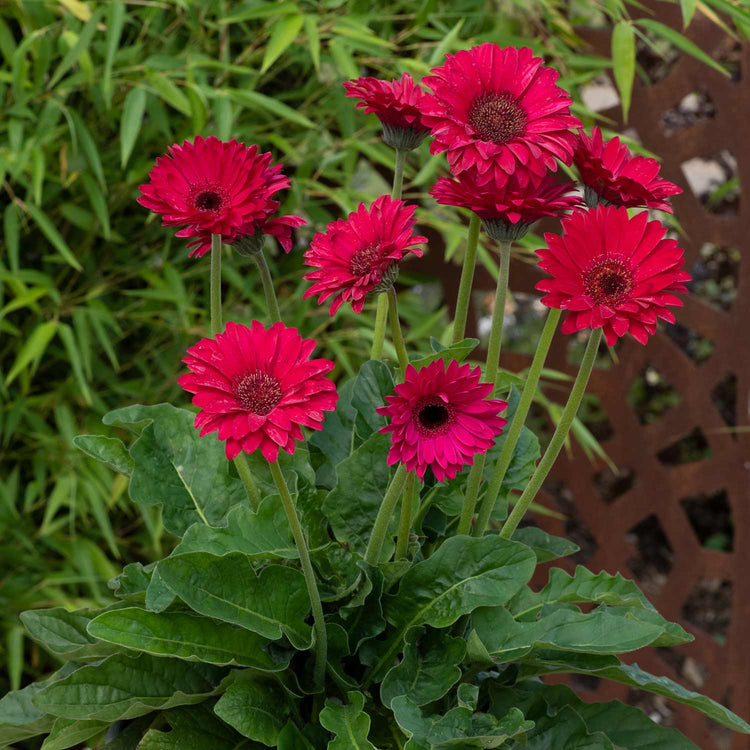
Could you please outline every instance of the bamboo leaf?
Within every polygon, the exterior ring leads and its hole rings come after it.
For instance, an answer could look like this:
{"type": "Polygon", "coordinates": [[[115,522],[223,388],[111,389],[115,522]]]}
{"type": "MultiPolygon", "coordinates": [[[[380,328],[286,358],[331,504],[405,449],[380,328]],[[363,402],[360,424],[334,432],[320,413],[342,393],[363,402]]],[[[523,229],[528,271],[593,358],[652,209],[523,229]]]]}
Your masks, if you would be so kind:
{"type": "Polygon", "coordinates": [[[300,14],[296,14],[283,17],[276,21],[271,28],[269,40],[265,50],[263,59],[260,70],[261,74],[268,70],[271,66],[296,39],[304,23],[304,17],[300,14]]]}
{"type": "Polygon", "coordinates": [[[306,117],[287,105],[273,98],[257,92],[238,89],[228,89],[220,91],[231,99],[244,106],[252,109],[260,108],[273,115],[282,119],[286,119],[303,127],[313,129],[317,129],[318,126],[306,117]]]}
{"type": "Polygon", "coordinates": [[[146,104],[146,91],[138,86],[128,92],[124,102],[120,126],[121,168],[125,167],[135,144],[140,128],[146,104]]]}
{"type": "Polygon", "coordinates": [[[631,21],[621,20],[615,26],[612,33],[611,50],[614,76],[620,95],[623,114],[623,119],[627,122],[629,112],[635,69],[635,34],[631,21]]]}
{"type": "Polygon", "coordinates": [[[44,353],[50,341],[55,334],[58,324],[56,321],[48,321],[37,326],[33,332],[29,337],[19,352],[14,363],[5,380],[5,386],[9,385],[31,362],[38,362],[44,353]]]}
{"type": "Polygon", "coordinates": [[[40,230],[68,264],[78,271],[82,271],[83,268],[59,232],[42,210],[42,209],[31,203],[26,203],[26,210],[35,222],[40,230]]]}
{"type": "Polygon", "coordinates": [[[88,48],[97,29],[100,13],[98,8],[85,24],[76,42],[65,55],[54,72],[47,85],[47,91],[52,90],[58,82],[79,59],[88,48]]]}
{"type": "Polygon", "coordinates": [[[687,28],[692,20],[697,4],[697,0],[680,0],[680,3],[683,21],[683,28],[687,28]]]}
{"type": "Polygon", "coordinates": [[[122,0],[110,0],[108,8],[106,42],[106,50],[102,86],[103,96],[107,109],[110,108],[113,89],[112,80],[112,68],[115,55],[118,49],[123,26],[126,15],[125,8],[122,0]]]}
{"type": "Polygon", "coordinates": [[[317,16],[313,15],[305,15],[303,18],[305,31],[308,39],[308,45],[312,61],[316,71],[319,75],[320,71],[320,39],[317,26],[317,16]]]}

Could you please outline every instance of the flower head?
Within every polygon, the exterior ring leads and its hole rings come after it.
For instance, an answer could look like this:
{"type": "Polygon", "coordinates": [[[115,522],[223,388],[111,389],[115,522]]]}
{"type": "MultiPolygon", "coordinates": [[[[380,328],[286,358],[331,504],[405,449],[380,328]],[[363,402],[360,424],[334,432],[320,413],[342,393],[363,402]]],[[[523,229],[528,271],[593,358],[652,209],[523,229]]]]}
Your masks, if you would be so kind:
{"type": "Polygon", "coordinates": [[[507,420],[496,415],[507,407],[506,401],[485,398],[493,391],[493,383],[480,383],[481,368],[477,367],[472,371],[469,364],[461,365],[454,359],[447,366],[441,358],[418,370],[409,364],[406,369],[405,382],[394,387],[395,395],[385,397],[389,405],[377,408],[378,413],[391,418],[391,423],[379,431],[392,434],[392,444],[388,458],[389,465],[400,462],[423,478],[427,467],[431,468],[438,481],[454,478],[464,465],[471,465],[476,454],[486,452],[493,444],[507,420]]]}
{"type": "Polygon", "coordinates": [[[555,83],[559,75],[551,68],[543,67],[541,58],[535,58],[530,48],[502,48],[495,44],[485,44],[447,56],[445,65],[432,69],[432,75],[422,80],[433,91],[434,97],[425,99],[422,106],[424,122],[430,127],[434,138],[430,149],[432,153],[446,152],[451,171],[457,175],[468,170],[474,171],[480,183],[515,172],[519,164],[528,171],[541,177],[548,169],[556,171],[556,159],[570,164],[575,138],[569,128],[580,127],[580,121],[570,114],[571,97],[555,83]]]}
{"type": "Polygon", "coordinates": [[[602,328],[609,346],[628,332],[642,345],[655,331],[658,317],[674,324],[674,316],[667,306],[681,306],[682,302],[675,294],[687,291],[684,283],[691,278],[682,268],[685,254],[675,240],[665,238],[667,229],[657,221],[649,221],[647,212],[642,212],[629,219],[627,209],[620,207],[600,206],[592,210],[580,210],[562,221],[563,235],[544,234],[549,248],[537,250],[540,267],[553,276],[538,283],[535,288],[548,293],[540,300],[547,306],[569,311],[561,329],[563,333],[572,333],[587,328],[602,328]]]}
{"type": "Polygon", "coordinates": [[[344,302],[350,302],[355,313],[362,311],[367,294],[385,285],[392,285],[398,270],[398,264],[409,252],[421,258],[422,251],[417,245],[428,242],[425,237],[412,234],[415,222],[415,207],[383,194],[367,209],[363,203],[345,219],[339,219],[329,224],[325,233],[317,233],[305,255],[306,264],[317,269],[307,273],[303,278],[315,282],[304,294],[305,298],[317,295],[319,304],[334,296],[330,312],[332,317],[344,302]]]}
{"type": "Polygon", "coordinates": [[[242,451],[250,454],[259,448],[267,461],[276,461],[280,448],[291,454],[295,449],[295,440],[304,440],[300,426],[321,429],[325,411],[334,410],[338,397],[334,383],[324,375],[335,367],[329,359],[308,359],[316,346],[315,340],[302,339],[298,331],[279,322],[267,329],[258,321],[253,321],[250,327],[229,322],[224,333],[217,334],[215,338],[204,338],[187,350],[187,355],[183,360],[191,371],[178,379],[178,383],[187,391],[194,394],[191,402],[202,409],[195,418],[195,427],[201,430],[201,436],[218,430],[218,439],[226,441],[225,451],[228,458],[233,459],[242,451]]]}
{"type": "Polygon", "coordinates": [[[596,206],[599,202],[626,207],[648,207],[672,213],[672,209],[667,200],[669,196],[682,193],[682,189],[673,183],[658,177],[660,166],[655,159],[639,156],[633,156],[627,146],[617,137],[605,142],[599,127],[593,127],[590,138],[580,129],[573,159],[585,186],[589,205],[596,206]]]}
{"type": "Polygon", "coordinates": [[[280,204],[271,197],[278,191],[289,186],[289,179],[281,173],[281,165],[271,166],[271,153],[259,154],[257,145],[248,147],[236,141],[222,142],[213,135],[205,139],[199,136],[193,141],[171,146],[168,153],[159,157],[149,174],[150,182],[140,186],[141,195],[137,200],[142,206],[162,215],[162,225],[185,226],[191,234],[180,236],[198,236],[200,232],[208,234],[220,234],[227,239],[242,229],[245,234],[251,233],[249,229],[263,224],[280,204]]]}
{"type": "Polygon", "coordinates": [[[498,180],[495,176],[488,182],[480,184],[473,172],[463,172],[456,178],[440,178],[430,191],[438,203],[470,209],[480,217],[488,234],[497,240],[517,239],[525,234],[530,224],[544,217],[558,215],[581,204],[581,198],[572,192],[577,188],[573,182],[558,183],[549,174],[539,178],[534,176],[526,183],[520,180],[517,174],[505,175],[498,180]]]}
{"type": "Polygon", "coordinates": [[[364,109],[365,113],[374,113],[381,122],[384,132],[384,139],[391,147],[409,150],[417,147],[429,132],[429,128],[422,122],[420,108],[422,101],[428,97],[408,73],[404,73],[401,78],[391,82],[371,77],[364,77],[343,83],[347,96],[361,99],[356,106],[364,109]]]}

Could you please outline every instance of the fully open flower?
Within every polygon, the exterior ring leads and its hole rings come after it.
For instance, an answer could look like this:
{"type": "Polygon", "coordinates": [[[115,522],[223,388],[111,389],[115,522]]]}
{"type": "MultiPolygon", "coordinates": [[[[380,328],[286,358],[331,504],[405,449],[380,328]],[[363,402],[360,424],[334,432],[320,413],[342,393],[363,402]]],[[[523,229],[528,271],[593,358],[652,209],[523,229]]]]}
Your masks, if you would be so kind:
{"type": "Polygon", "coordinates": [[[218,430],[218,439],[226,441],[225,451],[228,458],[233,459],[242,451],[250,454],[259,448],[267,460],[276,462],[280,448],[291,454],[295,449],[295,440],[304,440],[301,426],[321,430],[325,412],[334,410],[338,397],[334,383],[324,375],[335,367],[329,359],[308,359],[316,346],[315,340],[303,339],[295,328],[289,328],[279,321],[266,330],[259,321],[253,321],[250,327],[229,322],[224,333],[217,334],[215,338],[204,338],[190,348],[183,360],[191,372],[180,377],[177,382],[187,391],[194,394],[191,402],[202,409],[195,418],[195,427],[201,430],[201,436],[218,430]]]}
{"type": "Polygon", "coordinates": [[[420,107],[423,100],[428,96],[407,72],[401,78],[390,82],[372,77],[363,77],[343,84],[347,91],[346,96],[362,99],[356,104],[357,108],[364,108],[365,113],[374,113],[381,122],[384,132],[384,140],[393,147],[407,150],[416,148],[429,132],[429,128],[422,122],[420,107]]]}
{"type": "Polygon", "coordinates": [[[478,183],[474,172],[463,172],[456,179],[441,177],[430,191],[438,203],[468,208],[479,216],[488,234],[498,240],[517,239],[525,234],[530,224],[544,217],[558,215],[581,204],[580,195],[573,193],[577,186],[573,182],[559,183],[550,176],[532,177],[528,183],[519,179],[518,174],[504,175],[499,179],[493,177],[489,182],[478,183]]]}
{"type": "Polygon", "coordinates": [[[304,278],[315,282],[304,294],[305,298],[318,295],[318,304],[333,296],[330,313],[332,317],[344,302],[350,302],[356,314],[362,311],[367,294],[392,284],[397,274],[399,262],[410,252],[421,258],[422,250],[416,246],[428,242],[425,237],[412,234],[415,222],[415,207],[383,194],[368,208],[361,202],[356,212],[350,213],[347,219],[338,219],[327,226],[325,233],[316,233],[305,256],[306,264],[317,269],[307,273],[304,278]]]}
{"type": "Polygon", "coordinates": [[[540,300],[547,306],[570,311],[561,327],[562,333],[572,333],[587,328],[602,328],[609,346],[628,331],[642,345],[655,332],[658,317],[674,324],[674,316],[667,306],[682,306],[681,300],[675,294],[687,291],[684,283],[691,277],[681,269],[684,263],[684,253],[675,240],[665,238],[666,229],[659,221],[649,221],[646,211],[629,218],[625,207],[600,206],[592,210],[580,210],[562,221],[563,235],[545,234],[548,249],[536,250],[540,258],[539,266],[553,277],[539,282],[535,288],[548,293],[540,300]]]}
{"type": "Polygon", "coordinates": [[[196,236],[200,233],[219,234],[227,238],[235,234],[241,228],[247,229],[264,223],[280,204],[271,197],[278,191],[289,186],[289,179],[281,173],[281,165],[271,165],[271,153],[259,154],[257,145],[248,147],[236,141],[222,142],[213,135],[205,139],[199,136],[193,141],[171,146],[168,155],[160,156],[149,174],[150,182],[140,186],[141,195],[137,200],[142,206],[162,215],[163,225],[185,226],[192,234],[181,236],[196,236]]]}
{"type": "Polygon", "coordinates": [[[422,478],[429,466],[439,481],[454,478],[464,465],[471,465],[476,454],[485,453],[493,444],[507,420],[496,415],[507,407],[506,401],[485,398],[493,391],[493,383],[480,383],[481,368],[477,367],[472,371],[469,364],[461,365],[454,359],[447,366],[441,358],[418,370],[411,365],[406,367],[405,382],[394,387],[395,395],[384,397],[389,405],[377,408],[378,413],[391,418],[391,423],[379,431],[392,434],[392,444],[388,458],[389,465],[399,462],[422,478]]]}
{"type": "Polygon", "coordinates": [[[605,142],[599,127],[593,127],[590,138],[580,130],[573,158],[586,188],[587,202],[591,207],[601,203],[630,207],[648,207],[672,213],[672,209],[667,200],[669,196],[682,193],[682,189],[673,183],[658,177],[660,166],[655,159],[639,156],[633,156],[627,146],[617,137],[605,142]]]}
{"type": "Polygon", "coordinates": [[[446,152],[451,171],[456,174],[469,170],[475,171],[481,183],[513,173],[519,164],[541,177],[547,169],[556,170],[556,159],[570,164],[575,138],[569,128],[580,127],[580,121],[570,114],[571,97],[555,83],[558,73],[542,65],[542,59],[534,57],[530,48],[502,48],[495,44],[485,44],[447,56],[445,65],[432,69],[432,74],[422,81],[433,90],[434,97],[425,99],[422,105],[424,123],[430,127],[434,138],[430,149],[432,153],[446,152]]]}

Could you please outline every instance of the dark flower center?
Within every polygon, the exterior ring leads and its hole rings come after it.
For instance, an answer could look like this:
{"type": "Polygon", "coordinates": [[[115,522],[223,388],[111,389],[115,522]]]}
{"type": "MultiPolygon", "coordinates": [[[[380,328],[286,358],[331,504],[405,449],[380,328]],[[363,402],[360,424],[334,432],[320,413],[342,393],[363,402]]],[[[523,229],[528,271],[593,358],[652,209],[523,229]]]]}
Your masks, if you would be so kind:
{"type": "Polygon", "coordinates": [[[603,304],[609,306],[615,306],[623,301],[632,288],[633,284],[633,273],[631,268],[624,258],[617,256],[603,256],[596,260],[584,274],[584,286],[587,294],[598,304],[603,304]]]}
{"type": "Polygon", "coordinates": [[[514,96],[510,92],[483,93],[476,97],[469,108],[468,120],[475,133],[481,140],[493,142],[502,145],[525,133],[527,122],[527,115],[514,96]]]}
{"type": "Polygon", "coordinates": [[[365,246],[357,250],[351,258],[349,266],[352,275],[360,277],[371,273],[373,269],[373,262],[380,256],[380,245],[374,243],[365,246]]]}
{"type": "Polygon", "coordinates": [[[228,196],[225,190],[222,187],[203,183],[202,185],[194,185],[191,189],[193,205],[197,210],[212,213],[217,213],[224,209],[228,196]]]}
{"type": "Polygon", "coordinates": [[[264,371],[257,370],[244,376],[235,383],[234,390],[235,396],[248,411],[260,416],[264,416],[271,412],[282,398],[282,391],[276,378],[264,371]]]}
{"type": "Polygon", "coordinates": [[[428,399],[421,401],[414,410],[415,420],[418,431],[423,435],[428,436],[433,436],[445,433],[454,421],[454,415],[452,407],[444,402],[433,397],[428,397],[428,399]]]}

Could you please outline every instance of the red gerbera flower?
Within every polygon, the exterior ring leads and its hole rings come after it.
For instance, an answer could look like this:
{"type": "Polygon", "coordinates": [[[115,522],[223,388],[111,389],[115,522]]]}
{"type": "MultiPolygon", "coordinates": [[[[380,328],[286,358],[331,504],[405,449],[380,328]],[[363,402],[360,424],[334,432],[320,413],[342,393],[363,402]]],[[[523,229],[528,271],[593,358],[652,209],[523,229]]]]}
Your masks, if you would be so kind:
{"type": "Polygon", "coordinates": [[[433,74],[422,81],[433,90],[434,97],[425,99],[422,106],[424,122],[431,128],[434,139],[430,149],[433,154],[447,151],[448,162],[454,175],[472,169],[481,183],[515,172],[519,163],[540,177],[548,170],[556,171],[556,158],[570,165],[575,138],[569,127],[580,127],[580,121],[569,112],[572,99],[556,83],[558,72],[542,66],[542,59],[534,57],[530,48],[500,48],[497,44],[487,43],[446,57],[446,64],[431,70],[433,74]]]}
{"type": "Polygon", "coordinates": [[[572,193],[577,187],[574,182],[558,183],[548,174],[541,178],[533,176],[528,183],[520,180],[517,174],[505,175],[499,180],[494,178],[480,185],[474,172],[463,172],[456,179],[441,177],[430,191],[438,203],[470,209],[479,216],[489,236],[498,240],[518,239],[526,233],[530,224],[544,217],[558,215],[581,204],[580,196],[572,193]]]}
{"type": "Polygon", "coordinates": [[[217,334],[215,338],[205,338],[189,349],[184,360],[191,372],[178,378],[178,383],[187,391],[194,394],[191,402],[202,409],[195,418],[195,427],[201,430],[201,436],[218,430],[218,439],[226,441],[226,455],[231,460],[241,452],[252,453],[259,448],[268,461],[276,461],[280,448],[291,454],[295,449],[294,441],[304,439],[300,426],[321,429],[325,411],[334,410],[338,397],[334,383],[323,375],[334,368],[334,363],[325,359],[308,360],[316,345],[315,340],[303,339],[297,330],[278,322],[266,330],[260,322],[254,320],[250,327],[229,322],[224,333],[217,334]]]}
{"type": "Polygon", "coordinates": [[[149,175],[151,181],[138,187],[142,194],[138,199],[139,204],[161,215],[163,225],[186,226],[196,233],[201,232],[229,237],[242,227],[251,227],[264,222],[278,207],[279,203],[271,198],[279,190],[289,186],[289,179],[281,173],[281,165],[271,166],[271,153],[258,154],[258,146],[247,146],[234,140],[224,143],[213,135],[205,139],[199,136],[193,141],[171,146],[168,154],[158,158],[149,175]]]}
{"type": "Polygon", "coordinates": [[[627,146],[617,137],[605,142],[599,127],[592,127],[591,139],[580,129],[573,159],[585,186],[587,203],[591,208],[601,202],[626,207],[648,207],[672,213],[672,209],[666,199],[672,195],[682,193],[682,189],[673,183],[658,177],[660,166],[657,160],[641,156],[633,156],[627,146]]]}
{"type": "Polygon", "coordinates": [[[391,286],[397,275],[399,262],[410,252],[421,258],[422,250],[416,246],[427,242],[426,237],[412,234],[415,222],[415,205],[407,205],[401,200],[394,200],[383,194],[367,209],[362,202],[356,212],[351,212],[346,220],[338,219],[327,226],[325,233],[317,233],[305,255],[306,264],[317,269],[306,274],[303,278],[317,282],[304,293],[305,298],[317,295],[319,304],[334,296],[330,311],[331,317],[345,301],[351,302],[353,311],[358,313],[362,311],[367,294],[384,286],[391,286]]]}
{"type": "Polygon", "coordinates": [[[420,107],[423,100],[428,97],[408,73],[404,73],[400,79],[391,82],[371,77],[365,77],[342,83],[347,91],[346,96],[362,99],[356,104],[357,108],[364,108],[365,113],[375,113],[383,126],[385,142],[394,148],[409,150],[417,147],[428,133],[430,129],[422,122],[420,107]]]}
{"type": "Polygon", "coordinates": [[[439,359],[417,371],[411,364],[406,367],[405,382],[394,387],[395,395],[385,397],[389,405],[377,408],[378,413],[391,417],[391,423],[379,431],[392,434],[392,444],[388,458],[388,465],[400,462],[423,478],[428,465],[439,481],[454,478],[464,465],[471,465],[476,454],[485,453],[493,444],[507,420],[496,415],[507,407],[507,401],[485,398],[493,391],[493,383],[479,383],[481,368],[477,366],[472,372],[469,364],[460,365],[453,359],[446,368],[444,360],[439,359]]]}
{"type": "Polygon", "coordinates": [[[545,234],[548,249],[536,250],[541,260],[538,266],[553,276],[540,282],[535,287],[548,293],[541,301],[547,306],[570,311],[561,327],[562,333],[572,333],[587,328],[603,328],[609,346],[628,331],[640,344],[646,344],[649,335],[655,332],[658,317],[674,324],[674,316],[667,306],[681,306],[682,302],[675,294],[687,291],[684,283],[691,277],[681,269],[684,263],[684,253],[675,240],[665,238],[667,229],[657,221],[649,221],[647,212],[641,212],[630,219],[624,207],[600,206],[590,211],[580,210],[562,221],[563,235],[545,234]]]}

